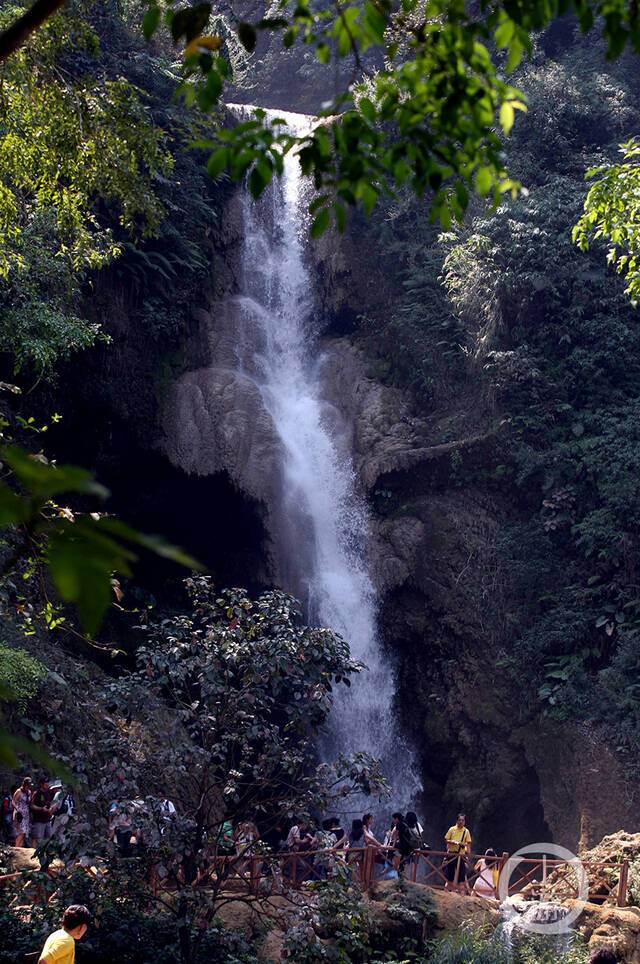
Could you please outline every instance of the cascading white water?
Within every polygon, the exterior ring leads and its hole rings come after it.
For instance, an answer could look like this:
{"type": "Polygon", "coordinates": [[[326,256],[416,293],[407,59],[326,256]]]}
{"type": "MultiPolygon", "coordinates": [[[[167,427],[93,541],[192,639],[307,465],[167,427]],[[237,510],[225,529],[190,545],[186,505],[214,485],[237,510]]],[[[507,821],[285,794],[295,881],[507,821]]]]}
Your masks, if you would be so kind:
{"type": "Polygon", "coordinates": [[[554,959],[560,962],[571,949],[574,935],[572,931],[564,928],[563,923],[569,914],[569,908],[548,901],[530,902],[510,898],[502,903],[500,910],[502,922],[495,935],[507,953],[509,960],[513,959],[520,944],[527,939],[538,945],[548,954],[553,951],[554,959]],[[540,927],[548,928],[549,932],[541,936],[539,931],[540,927]]]}
{"type": "MultiPolygon", "coordinates": [[[[310,276],[304,260],[304,243],[307,227],[301,195],[301,174],[296,156],[286,157],[284,177],[256,204],[246,194],[243,203],[244,237],[242,261],[241,315],[251,330],[261,332],[253,359],[253,374],[281,445],[282,466],[275,538],[280,571],[290,573],[292,584],[284,588],[300,591],[304,586],[310,619],[341,634],[350,644],[353,656],[368,666],[349,691],[340,686],[323,752],[327,755],[365,751],[382,760],[384,770],[394,788],[397,806],[410,806],[419,790],[411,755],[397,731],[393,718],[394,680],[382,655],[376,625],[376,595],[367,564],[368,519],[363,499],[359,496],[352,462],[335,435],[335,420],[322,396],[315,332],[319,326],[315,317],[310,276]]],[[[312,119],[304,116],[278,113],[296,133],[309,129],[312,119]]]]}
{"type": "MultiPolygon", "coordinates": [[[[274,567],[281,587],[303,599],[309,622],[336,630],[349,642],[353,656],[368,666],[349,689],[339,685],[327,735],[319,749],[328,762],[341,753],[368,752],[382,761],[383,770],[396,791],[393,802],[402,808],[412,804],[419,791],[410,753],[397,733],[393,718],[394,680],[381,652],[376,624],[376,595],[368,565],[368,519],[364,501],[359,493],[341,416],[325,396],[320,369],[322,352],[317,336],[322,327],[315,308],[311,277],[305,262],[307,222],[298,158],[288,155],[283,178],[276,179],[257,203],[244,190],[240,195],[241,211],[230,205],[231,234],[239,227],[242,240],[236,295],[225,299],[204,315],[212,363],[185,373],[175,385],[165,417],[166,450],[172,460],[186,470],[208,475],[224,468],[246,491],[267,503],[274,567]]],[[[313,118],[277,113],[298,133],[310,128],[313,118]]],[[[249,108],[234,108],[244,121],[249,108]]]]}

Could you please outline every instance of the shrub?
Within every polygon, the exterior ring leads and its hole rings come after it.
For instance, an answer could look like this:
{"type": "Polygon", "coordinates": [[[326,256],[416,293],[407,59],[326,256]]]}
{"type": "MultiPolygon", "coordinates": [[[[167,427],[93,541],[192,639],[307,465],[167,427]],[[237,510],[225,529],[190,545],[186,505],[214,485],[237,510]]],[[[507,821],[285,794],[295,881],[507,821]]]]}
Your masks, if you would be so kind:
{"type": "Polygon", "coordinates": [[[24,712],[30,700],[36,695],[41,681],[45,678],[47,671],[44,665],[25,651],[21,649],[16,649],[0,644],[0,696],[5,700],[16,703],[20,711],[24,712]]]}

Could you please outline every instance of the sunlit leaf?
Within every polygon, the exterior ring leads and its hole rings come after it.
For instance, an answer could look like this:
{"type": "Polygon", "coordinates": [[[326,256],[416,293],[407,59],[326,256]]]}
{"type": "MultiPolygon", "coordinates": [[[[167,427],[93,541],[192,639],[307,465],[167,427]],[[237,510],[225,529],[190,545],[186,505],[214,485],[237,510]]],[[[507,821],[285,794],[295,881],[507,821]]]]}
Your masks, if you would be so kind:
{"type": "Polygon", "coordinates": [[[95,481],[90,472],[76,466],[68,465],[59,466],[43,462],[24,450],[14,446],[0,449],[0,455],[11,468],[21,483],[32,495],[46,499],[58,494],[73,492],[91,495],[104,499],[110,494],[107,489],[95,481]]]}

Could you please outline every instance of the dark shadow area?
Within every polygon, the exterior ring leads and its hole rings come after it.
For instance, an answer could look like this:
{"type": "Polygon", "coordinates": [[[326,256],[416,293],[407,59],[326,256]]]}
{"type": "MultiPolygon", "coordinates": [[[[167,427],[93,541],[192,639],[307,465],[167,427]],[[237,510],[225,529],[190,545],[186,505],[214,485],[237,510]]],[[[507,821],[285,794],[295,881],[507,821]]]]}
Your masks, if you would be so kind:
{"type": "MultiPolygon", "coordinates": [[[[60,462],[71,461],[89,468],[112,493],[105,508],[142,532],[158,535],[184,549],[208,569],[219,587],[242,586],[253,592],[260,591],[268,582],[267,566],[269,550],[261,505],[237,489],[225,473],[205,477],[188,474],[176,467],[158,450],[140,448],[138,441],[122,421],[114,419],[112,412],[93,409],[90,428],[78,407],[66,414],[59,427],[53,428],[47,441],[60,462]]],[[[182,604],[183,599],[181,580],[189,574],[185,568],[146,551],[135,568],[134,581],[141,589],[152,594],[163,607],[182,604]]]]}

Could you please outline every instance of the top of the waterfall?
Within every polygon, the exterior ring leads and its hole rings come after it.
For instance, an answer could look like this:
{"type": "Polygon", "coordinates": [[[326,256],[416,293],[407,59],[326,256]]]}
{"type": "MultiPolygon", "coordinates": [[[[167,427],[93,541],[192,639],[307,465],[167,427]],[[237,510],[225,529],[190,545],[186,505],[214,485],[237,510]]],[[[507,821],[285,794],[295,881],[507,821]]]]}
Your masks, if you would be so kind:
{"type": "Polygon", "coordinates": [[[285,122],[288,129],[298,134],[311,130],[318,121],[317,116],[313,115],[268,108],[261,107],[258,105],[231,103],[227,103],[226,107],[240,118],[244,119],[248,119],[252,117],[256,110],[260,110],[264,112],[269,120],[281,119],[285,122]]]}

